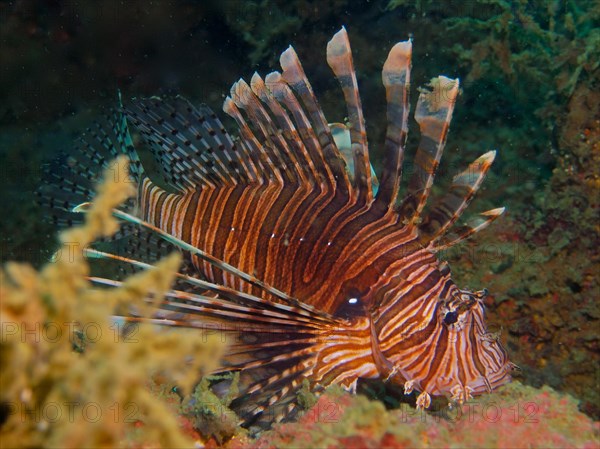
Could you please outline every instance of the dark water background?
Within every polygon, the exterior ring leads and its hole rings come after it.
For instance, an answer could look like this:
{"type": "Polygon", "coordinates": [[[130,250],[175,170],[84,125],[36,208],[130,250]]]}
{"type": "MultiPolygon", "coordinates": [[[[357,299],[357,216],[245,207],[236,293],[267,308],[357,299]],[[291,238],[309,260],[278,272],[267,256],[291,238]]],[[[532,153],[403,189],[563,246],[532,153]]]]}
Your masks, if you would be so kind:
{"type": "MultiPolygon", "coordinates": [[[[416,1],[261,1],[257,2],[205,1],[0,1],[0,202],[2,206],[0,260],[26,261],[38,266],[46,262],[55,242],[56,230],[44,221],[43,213],[35,204],[33,195],[46,165],[69,147],[79,131],[89,125],[103,107],[115,106],[118,89],[125,98],[180,93],[197,103],[206,103],[218,111],[230,85],[242,76],[248,80],[255,70],[264,74],[278,68],[278,56],[291,43],[296,50],[330,121],[342,121],[345,114],[342,96],[325,60],[326,41],[344,24],[349,32],[376,170],[385,128],[385,95],[379,72],[390,48],[398,41],[413,37],[412,106],[417,99],[417,88],[439,74],[461,78],[462,88],[436,187],[438,192],[448,185],[451,176],[487,150],[498,149],[496,161],[472,209],[480,211],[506,205],[508,214],[469,244],[443,256],[450,261],[457,284],[476,289],[490,289],[489,317],[491,325],[500,328],[513,360],[522,368],[522,382],[538,386],[546,384],[579,397],[582,410],[598,419],[600,412],[598,246],[598,202],[600,149],[599,78],[600,44],[600,7],[593,1],[416,1]]],[[[418,135],[413,121],[410,141],[413,152],[418,135]]]]}

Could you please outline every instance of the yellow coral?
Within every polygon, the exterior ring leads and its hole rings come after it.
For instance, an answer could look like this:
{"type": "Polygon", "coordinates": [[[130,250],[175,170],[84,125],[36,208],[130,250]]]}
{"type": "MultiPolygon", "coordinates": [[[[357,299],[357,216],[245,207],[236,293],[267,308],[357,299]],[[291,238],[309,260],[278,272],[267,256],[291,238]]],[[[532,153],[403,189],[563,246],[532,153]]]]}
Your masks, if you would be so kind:
{"type": "Polygon", "coordinates": [[[0,400],[8,415],[1,428],[0,447],[110,447],[124,444],[127,427],[138,421],[144,423],[143,441],[165,447],[189,447],[194,443],[180,431],[176,418],[164,403],[149,393],[146,384],[150,374],[160,372],[189,392],[201,373],[210,371],[219,360],[222,349],[220,342],[195,333],[182,336],[182,331],[165,331],[149,324],[139,324],[128,334],[110,317],[116,307],[132,307],[150,314],[153,306],[146,305],[148,296],[159,300],[171,284],[180,263],[180,254],[174,254],[157,263],[154,268],[130,277],[121,287],[113,289],[94,288],[88,280],[89,268],[82,250],[98,238],[112,235],[119,227],[111,211],[136,192],[128,177],[126,157],[120,157],[107,169],[94,201],[87,209],[85,225],[61,233],[62,245],[55,258],[38,273],[28,265],[9,263],[0,274],[1,316],[2,336],[0,344],[0,356],[2,363],[0,400]],[[76,332],[84,335],[87,349],[81,354],[73,350],[76,332]]]}

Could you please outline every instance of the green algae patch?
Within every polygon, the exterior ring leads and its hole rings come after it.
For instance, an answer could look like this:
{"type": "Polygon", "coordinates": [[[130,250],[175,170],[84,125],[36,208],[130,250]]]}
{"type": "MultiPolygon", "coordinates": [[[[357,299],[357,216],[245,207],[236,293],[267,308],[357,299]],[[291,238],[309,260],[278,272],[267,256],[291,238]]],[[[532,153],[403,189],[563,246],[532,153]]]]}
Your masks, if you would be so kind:
{"type": "Polygon", "coordinates": [[[190,396],[184,399],[180,409],[180,413],[191,421],[194,429],[204,436],[209,438],[213,438],[220,444],[229,440],[233,437],[244,435],[245,431],[239,427],[240,420],[236,414],[229,407],[232,400],[237,394],[238,390],[239,373],[225,375],[232,381],[227,393],[224,397],[220,397],[211,390],[211,379],[224,376],[212,376],[203,378],[190,396]]]}
{"type": "Polygon", "coordinates": [[[304,379],[301,387],[297,395],[297,399],[299,404],[302,409],[307,410],[311,408],[315,405],[319,398],[311,391],[310,387],[310,383],[308,379],[304,379]]]}

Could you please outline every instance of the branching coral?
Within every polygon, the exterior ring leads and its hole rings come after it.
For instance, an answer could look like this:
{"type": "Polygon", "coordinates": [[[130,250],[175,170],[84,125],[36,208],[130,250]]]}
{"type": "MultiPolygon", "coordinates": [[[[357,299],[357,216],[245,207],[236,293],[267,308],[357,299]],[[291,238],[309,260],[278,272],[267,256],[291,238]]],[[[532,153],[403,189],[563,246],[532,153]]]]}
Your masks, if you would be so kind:
{"type": "Polygon", "coordinates": [[[198,334],[182,335],[181,331],[165,331],[148,324],[137,325],[127,333],[110,317],[114,311],[134,307],[148,316],[171,284],[180,262],[179,254],[171,255],[158,263],[154,268],[131,277],[118,289],[93,288],[88,280],[89,268],[82,250],[96,239],[112,235],[119,227],[111,211],[135,192],[128,178],[126,158],[119,158],[105,173],[105,180],[87,214],[84,226],[61,233],[62,245],[54,262],[47,265],[38,273],[29,266],[9,262],[1,273],[1,316],[2,336],[0,350],[2,363],[0,400],[3,407],[0,447],[108,447],[124,444],[127,427],[136,422],[145,423],[142,440],[166,447],[189,447],[194,443],[180,431],[177,420],[165,404],[150,394],[146,386],[150,373],[161,373],[189,392],[200,373],[209,371],[219,359],[222,347],[216,340],[198,334]],[[85,351],[80,353],[73,350],[76,333],[82,334],[86,341],[85,351]]]}

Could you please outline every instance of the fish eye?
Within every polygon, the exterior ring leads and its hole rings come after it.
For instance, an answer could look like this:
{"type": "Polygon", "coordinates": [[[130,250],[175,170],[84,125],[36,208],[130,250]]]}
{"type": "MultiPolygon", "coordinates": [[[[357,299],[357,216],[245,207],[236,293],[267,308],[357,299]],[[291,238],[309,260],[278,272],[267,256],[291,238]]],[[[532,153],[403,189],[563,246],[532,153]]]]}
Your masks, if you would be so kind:
{"type": "Polygon", "coordinates": [[[458,320],[458,313],[455,311],[450,311],[445,314],[443,320],[446,325],[451,325],[457,322],[458,320]]]}
{"type": "Polygon", "coordinates": [[[339,307],[335,310],[335,315],[343,318],[348,319],[355,317],[363,313],[364,306],[364,302],[359,292],[355,289],[351,289],[347,294],[349,295],[340,303],[339,307]]]}
{"type": "Polygon", "coordinates": [[[474,293],[475,297],[480,301],[485,299],[489,294],[489,292],[487,288],[483,288],[483,289],[474,293]]]}

